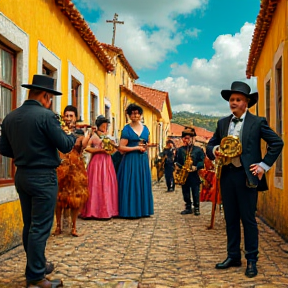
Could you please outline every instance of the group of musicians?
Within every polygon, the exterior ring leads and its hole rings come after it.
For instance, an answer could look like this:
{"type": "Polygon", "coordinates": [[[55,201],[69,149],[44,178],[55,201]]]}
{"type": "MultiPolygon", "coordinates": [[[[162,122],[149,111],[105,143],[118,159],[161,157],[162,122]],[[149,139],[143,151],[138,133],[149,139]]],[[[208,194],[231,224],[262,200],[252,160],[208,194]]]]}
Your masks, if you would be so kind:
{"type": "MultiPolygon", "coordinates": [[[[247,261],[247,267],[244,274],[248,277],[255,277],[258,273],[256,265],[258,258],[258,230],[255,215],[258,191],[268,190],[265,175],[277,159],[281,152],[284,144],[281,138],[270,128],[265,118],[256,116],[250,113],[248,109],[258,102],[258,93],[250,93],[250,86],[243,82],[236,81],[231,84],[231,90],[222,90],[221,94],[224,100],[228,101],[232,114],[219,120],[214,135],[209,141],[206,148],[206,154],[209,159],[215,161],[219,174],[219,185],[226,223],[227,243],[227,257],[223,262],[216,264],[215,269],[224,269],[241,266],[241,220],[244,231],[245,257],[247,261]],[[267,153],[262,158],[261,149],[261,139],[267,143],[267,153]]],[[[4,119],[0,141],[0,151],[2,155],[13,158],[18,169],[15,178],[16,187],[19,194],[22,208],[24,224],[24,245],[27,256],[27,266],[26,271],[27,287],[45,287],[51,284],[45,277],[47,268],[44,253],[47,239],[51,228],[58,187],[55,169],[60,163],[59,150],[67,154],[77,143],[77,139],[68,131],[67,135],[59,130],[54,113],[48,110],[54,95],[62,95],[53,89],[53,80],[43,75],[35,75],[32,84],[22,84],[23,87],[30,89],[29,97],[21,107],[12,112],[4,119]],[[33,207],[32,198],[44,193],[46,198],[53,194],[51,207],[46,207],[47,213],[43,216],[43,204],[40,200],[37,212],[33,207]],[[32,250],[39,246],[39,230],[43,236],[42,245],[37,253],[32,250]],[[37,191],[36,195],[31,195],[30,186],[33,182],[37,191]],[[47,217],[49,223],[42,225],[47,217]]],[[[196,217],[200,215],[199,198],[200,181],[199,170],[204,168],[205,152],[199,147],[194,145],[196,133],[194,128],[186,127],[182,133],[182,146],[176,149],[173,141],[168,140],[162,154],[168,193],[175,190],[175,184],[181,184],[185,207],[181,215],[193,214],[192,203],[196,217]]],[[[149,131],[140,122],[142,111],[141,107],[131,104],[129,115],[133,125],[127,126],[127,133],[123,130],[120,145],[127,147],[125,151],[135,151],[130,156],[145,157],[145,162],[138,162],[149,169],[148,160],[146,153],[147,145],[139,147],[138,140],[144,137],[143,131],[147,130],[147,142],[149,131]],[[131,136],[136,144],[128,146],[131,136]]],[[[153,205],[152,192],[149,187],[149,204],[144,216],[153,214],[153,205]]],[[[135,174],[133,187],[141,188],[136,180],[138,176],[135,174]]],[[[136,161],[132,159],[130,171],[134,170],[136,161]]],[[[72,231],[73,235],[77,237],[75,222],[72,231]]],[[[55,287],[63,286],[60,280],[55,287]]],[[[128,218],[138,216],[128,214],[128,218]]],[[[75,207],[78,214],[80,206],[75,207]]],[[[121,161],[121,167],[127,164],[121,161]]],[[[83,136],[81,145],[85,144],[83,136]]],[[[88,197],[85,193],[84,201],[88,197]]]]}

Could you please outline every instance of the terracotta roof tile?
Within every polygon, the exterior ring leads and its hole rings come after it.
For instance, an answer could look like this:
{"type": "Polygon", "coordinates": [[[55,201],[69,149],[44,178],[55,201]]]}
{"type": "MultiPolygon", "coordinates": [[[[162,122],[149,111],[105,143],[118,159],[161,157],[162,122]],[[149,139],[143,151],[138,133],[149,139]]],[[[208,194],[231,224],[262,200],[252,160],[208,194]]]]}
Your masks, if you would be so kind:
{"type": "Polygon", "coordinates": [[[169,136],[177,137],[181,137],[182,133],[182,130],[183,132],[185,126],[175,123],[170,123],[170,131],[169,136]]]}
{"type": "Polygon", "coordinates": [[[260,11],[257,17],[251,45],[250,44],[250,49],[246,71],[246,76],[248,79],[254,76],[254,72],[262,50],[268,30],[272,21],[273,15],[277,7],[277,5],[280,0],[261,0],[260,11]]]}
{"type": "Polygon", "coordinates": [[[126,93],[131,97],[135,99],[136,101],[140,103],[140,105],[143,105],[150,108],[157,116],[160,120],[161,116],[161,112],[155,107],[150,103],[148,102],[142,97],[133,91],[129,89],[125,86],[124,85],[120,85],[121,92],[122,91],[126,93]]]}
{"type": "Polygon", "coordinates": [[[128,61],[124,55],[123,51],[121,48],[113,46],[109,44],[103,43],[100,44],[106,49],[111,51],[118,56],[121,62],[129,74],[132,79],[137,80],[139,77],[131,66],[128,61]]]}
{"type": "Polygon", "coordinates": [[[81,37],[86,43],[90,49],[104,67],[108,73],[114,70],[114,66],[111,61],[110,57],[109,57],[99,41],[96,38],[94,34],[83,17],[72,2],[73,1],[67,0],[55,0],[56,5],[58,6],[61,11],[69,20],[81,37]]]}
{"type": "MultiPolygon", "coordinates": [[[[193,127],[195,130],[197,137],[196,135],[196,140],[202,142],[205,140],[206,143],[213,135],[213,132],[209,131],[204,128],[198,127],[193,126],[193,127]]],[[[182,131],[183,131],[185,126],[175,123],[171,123],[170,126],[170,131],[169,136],[177,137],[181,137],[182,135],[182,131]]]]}
{"type": "Polygon", "coordinates": [[[154,107],[160,112],[162,113],[164,102],[165,104],[165,100],[168,108],[169,118],[172,119],[172,112],[169,97],[168,92],[158,90],[148,87],[143,86],[138,84],[133,84],[133,91],[148,103],[154,107]]]}

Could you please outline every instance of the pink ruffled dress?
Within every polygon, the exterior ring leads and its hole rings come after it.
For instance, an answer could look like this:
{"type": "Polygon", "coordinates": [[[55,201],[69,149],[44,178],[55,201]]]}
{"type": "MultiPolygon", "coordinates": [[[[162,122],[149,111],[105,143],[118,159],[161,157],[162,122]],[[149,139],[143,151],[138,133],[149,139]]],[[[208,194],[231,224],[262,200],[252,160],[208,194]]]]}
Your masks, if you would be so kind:
{"type": "MultiPolygon", "coordinates": [[[[93,154],[91,159],[87,168],[88,180],[89,197],[81,212],[80,217],[83,218],[94,218],[105,219],[110,218],[114,216],[118,216],[118,188],[117,179],[114,167],[111,156],[103,152],[93,154]]],[[[100,138],[93,137],[92,142],[92,147],[101,148],[102,142],[100,138]]]]}

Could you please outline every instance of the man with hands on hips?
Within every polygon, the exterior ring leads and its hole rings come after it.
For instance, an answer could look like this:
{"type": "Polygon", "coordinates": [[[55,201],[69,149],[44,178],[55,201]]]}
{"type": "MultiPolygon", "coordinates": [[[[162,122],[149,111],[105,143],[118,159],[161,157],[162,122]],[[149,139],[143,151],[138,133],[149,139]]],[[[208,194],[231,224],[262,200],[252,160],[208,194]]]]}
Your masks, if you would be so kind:
{"type": "Polygon", "coordinates": [[[271,167],[277,159],[281,152],[283,147],[283,141],[269,126],[265,118],[256,116],[251,113],[247,110],[258,102],[258,93],[250,93],[250,86],[243,82],[236,81],[231,84],[231,90],[222,90],[221,95],[229,104],[232,114],[219,120],[214,134],[207,146],[206,152],[209,159],[213,160],[223,156],[219,148],[222,139],[227,136],[230,135],[239,137],[242,147],[242,154],[232,159],[229,164],[223,165],[220,180],[221,193],[226,223],[227,245],[227,258],[221,263],[216,264],[216,269],[226,269],[230,267],[234,267],[241,266],[241,253],[240,246],[241,238],[240,219],[244,229],[245,257],[247,261],[247,267],[245,273],[246,277],[255,277],[258,273],[256,265],[258,258],[258,230],[255,215],[257,201],[258,191],[263,191],[268,189],[266,181],[265,174],[271,167]],[[261,143],[261,139],[267,143],[267,153],[262,158],[261,143]]]}

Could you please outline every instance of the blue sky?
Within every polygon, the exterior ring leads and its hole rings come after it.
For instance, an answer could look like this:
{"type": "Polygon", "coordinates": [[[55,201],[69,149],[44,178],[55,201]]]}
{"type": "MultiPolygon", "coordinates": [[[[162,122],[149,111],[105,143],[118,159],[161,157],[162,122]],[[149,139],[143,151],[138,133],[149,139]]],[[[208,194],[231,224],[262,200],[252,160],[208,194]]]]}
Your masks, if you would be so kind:
{"type": "Polygon", "coordinates": [[[113,20],[114,13],[118,13],[118,21],[125,21],[124,25],[117,25],[115,46],[122,48],[127,59],[139,77],[138,83],[169,92],[173,112],[184,110],[211,115],[224,115],[229,113],[228,103],[219,96],[222,89],[229,89],[232,81],[237,80],[247,81],[255,92],[256,79],[246,80],[245,73],[247,60],[255,23],[260,7],[260,0],[144,0],[74,0],[73,2],[93,31],[99,41],[111,44],[112,34],[112,24],[106,23],[106,19],[113,20]]]}

